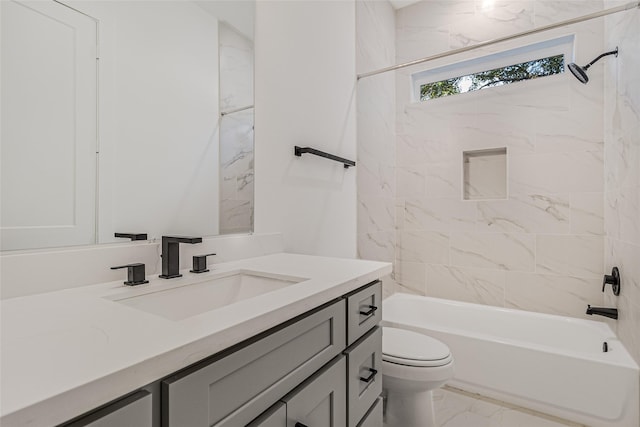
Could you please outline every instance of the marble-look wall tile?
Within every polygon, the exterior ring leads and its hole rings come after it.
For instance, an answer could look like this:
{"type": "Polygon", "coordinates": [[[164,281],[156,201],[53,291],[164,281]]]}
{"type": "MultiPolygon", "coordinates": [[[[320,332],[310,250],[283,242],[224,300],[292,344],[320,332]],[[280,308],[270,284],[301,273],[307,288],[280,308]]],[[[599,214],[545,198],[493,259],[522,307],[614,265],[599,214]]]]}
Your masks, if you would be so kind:
{"type": "Polygon", "coordinates": [[[535,15],[534,19],[536,27],[547,25],[595,12],[602,10],[603,6],[602,0],[536,0],[534,6],[535,15]]]}
{"type": "Polygon", "coordinates": [[[396,281],[402,285],[403,287],[411,289],[418,294],[422,295],[426,294],[427,270],[426,264],[421,262],[396,261],[395,268],[395,275],[396,281]]]}
{"type": "Polygon", "coordinates": [[[427,295],[435,297],[497,306],[504,306],[504,290],[506,282],[506,274],[504,270],[481,269],[454,267],[443,265],[429,265],[426,268],[427,295]]]}
{"type": "Polygon", "coordinates": [[[547,235],[538,234],[536,244],[537,257],[536,262],[537,273],[553,274],[578,277],[601,278],[604,270],[603,260],[604,246],[604,240],[602,236],[547,235]]]}
{"type": "Polygon", "coordinates": [[[417,199],[407,199],[405,203],[404,229],[417,229],[446,232],[451,231],[475,230],[478,214],[476,202],[455,199],[415,198],[417,199]]]}
{"type": "MultiPolygon", "coordinates": [[[[357,243],[359,258],[390,262],[395,263],[396,255],[396,227],[398,210],[396,206],[396,102],[395,76],[390,73],[359,80],[356,87],[357,95],[357,177],[358,200],[357,219],[358,234],[357,243]]],[[[356,46],[356,68],[359,73],[370,71],[393,65],[395,61],[395,13],[390,3],[386,1],[363,0],[355,2],[357,35],[356,46]]],[[[394,273],[383,279],[383,294],[385,298],[399,289],[395,279],[396,267],[394,263],[394,273]]]]}
{"type": "Polygon", "coordinates": [[[253,230],[254,165],[253,134],[253,109],[223,116],[220,122],[220,144],[219,148],[220,156],[221,198],[220,209],[220,233],[230,233],[249,232],[253,230]]]}
{"type": "Polygon", "coordinates": [[[637,361],[640,355],[640,335],[638,332],[640,329],[640,304],[636,304],[635,301],[629,298],[620,298],[617,304],[619,315],[617,323],[617,334],[627,349],[637,361]]]}
{"type": "MultiPolygon", "coordinates": [[[[639,56],[623,53],[637,51],[640,44],[640,36],[637,30],[640,26],[640,11],[634,10],[605,17],[605,42],[607,46],[618,46],[620,50],[618,57],[604,64],[605,86],[605,192],[604,225],[606,238],[605,269],[608,273],[613,266],[619,266],[622,280],[620,296],[614,297],[609,289],[606,293],[607,306],[617,306],[620,318],[614,323],[619,337],[636,360],[640,364],[640,289],[640,97],[639,56]]],[[[606,0],[605,7],[618,6],[618,1],[606,0]]]]}
{"type": "Polygon", "coordinates": [[[604,194],[600,192],[594,193],[572,193],[570,197],[571,234],[579,234],[604,235],[604,207],[603,202],[604,198],[604,194]]]}
{"type": "MultiPolygon", "coordinates": [[[[361,131],[358,180],[360,200],[370,196],[393,199],[397,247],[389,248],[391,238],[380,232],[360,233],[359,238],[372,246],[361,253],[392,255],[395,251],[395,290],[502,306],[517,306],[530,310],[584,316],[585,301],[602,304],[602,294],[597,294],[602,268],[604,200],[604,103],[605,66],[603,61],[590,68],[591,84],[581,85],[568,73],[491,89],[418,103],[411,91],[411,74],[426,69],[424,65],[413,66],[393,73],[393,102],[386,78],[359,82],[359,88],[366,88],[361,109],[368,128],[361,131]],[[479,150],[506,147],[508,188],[507,200],[461,201],[463,188],[463,151],[479,150]],[[395,132],[394,153],[387,153],[390,129],[395,132]],[[387,121],[390,111],[386,104],[394,105],[393,123],[387,121]],[[556,287],[561,297],[554,301],[556,287]],[[566,251],[557,251],[556,243],[566,251]],[[516,283],[523,277],[524,285],[516,283]]],[[[489,3],[477,0],[427,0],[398,10],[395,14],[395,63],[407,61],[602,9],[601,0],[512,0],[489,3]]],[[[575,61],[585,63],[603,51],[604,25],[598,20],[570,26],[569,31],[575,34],[575,61]]],[[[431,68],[567,34],[563,29],[430,63],[431,68]]],[[[378,35],[368,27],[372,50],[369,57],[386,67],[388,45],[373,52],[373,47],[387,41],[389,20],[369,17],[365,21],[386,26],[378,35]]],[[[637,108],[636,96],[631,94],[622,101],[609,102],[617,122],[628,124],[637,108]]],[[[634,205],[617,194],[610,197],[612,205],[634,205]]],[[[372,224],[381,222],[364,218],[360,222],[362,229],[380,229],[372,224]]],[[[365,13],[379,12],[388,6],[375,5],[365,13]]],[[[612,227],[619,236],[631,225],[612,227]]],[[[628,146],[619,158],[632,160],[628,146]]],[[[621,92],[633,92],[633,86],[627,85],[621,92]]],[[[613,180],[622,173],[608,171],[613,180]]],[[[608,71],[621,72],[617,66],[608,71]]]]}
{"type": "Polygon", "coordinates": [[[395,204],[394,199],[379,197],[358,196],[358,233],[372,233],[393,230],[395,227],[395,204]]]}
{"type": "Polygon", "coordinates": [[[565,276],[549,275],[514,272],[506,272],[505,306],[524,310],[577,317],[592,318],[585,314],[588,303],[597,306],[603,304],[603,295],[601,291],[601,278],[590,279],[565,276]]]}
{"type": "Polygon", "coordinates": [[[452,266],[479,268],[487,268],[517,271],[533,272],[535,268],[535,236],[531,234],[519,233],[451,233],[450,243],[451,261],[452,266]]]}
{"type": "MultiPolygon", "coordinates": [[[[622,300],[627,299],[637,305],[640,304],[640,244],[631,243],[609,238],[606,243],[605,254],[605,270],[609,275],[612,267],[616,266],[619,268],[621,277],[621,288],[620,297],[613,297],[614,302],[618,299],[622,300]]],[[[610,294],[609,290],[606,294],[610,294]]]]}
{"type": "Polygon", "coordinates": [[[602,151],[590,151],[588,152],[550,153],[523,155],[516,155],[510,156],[510,175],[509,186],[511,194],[551,194],[581,192],[602,192],[604,188],[603,179],[604,162],[602,151]]]}
{"type": "Polygon", "coordinates": [[[640,194],[639,187],[613,187],[608,189],[605,195],[605,216],[607,224],[606,229],[608,235],[616,240],[632,242],[640,242],[640,194]]]}
{"type": "Polygon", "coordinates": [[[245,107],[253,105],[253,71],[254,67],[253,60],[254,57],[253,52],[254,49],[253,42],[224,22],[220,22],[219,27],[219,32],[220,78],[220,108],[223,112],[228,110],[245,107]]]}
{"type": "Polygon", "coordinates": [[[440,233],[432,231],[416,230],[404,230],[398,232],[397,243],[397,252],[400,260],[408,262],[417,262],[435,264],[449,264],[449,236],[444,233],[440,233]]]}
{"type": "Polygon", "coordinates": [[[452,199],[461,197],[462,193],[463,170],[463,165],[461,161],[450,161],[452,162],[432,163],[427,164],[426,177],[426,195],[431,198],[437,199],[444,198],[452,199]]]}
{"type": "Polygon", "coordinates": [[[392,7],[390,3],[386,1],[355,1],[356,13],[357,42],[356,57],[356,67],[358,73],[363,73],[387,66],[394,65],[395,55],[395,48],[394,44],[395,34],[395,15],[392,7]]]}
{"type": "Polygon", "coordinates": [[[541,233],[569,233],[571,228],[571,214],[569,197],[565,194],[551,195],[534,194],[530,195],[512,195],[509,200],[497,201],[478,201],[478,209],[479,215],[478,228],[482,231],[495,231],[541,233]]]}
{"type": "Polygon", "coordinates": [[[455,49],[523,31],[533,28],[534,14],[534,0],[522,1],[494,1],[491,7],[483,8],[481,4],[472,18],[465,20],[459,20],[451,24],[450,43],[450,48],[455,49]]]}
{"type": "Polygon", "coordinates": [[[362,259],[378,261],[391,262],[395,261],[396,239],[396,235],[395,231],[383,231],[385,232],[365,233],[358,233],[358,258],[362,259]]]}

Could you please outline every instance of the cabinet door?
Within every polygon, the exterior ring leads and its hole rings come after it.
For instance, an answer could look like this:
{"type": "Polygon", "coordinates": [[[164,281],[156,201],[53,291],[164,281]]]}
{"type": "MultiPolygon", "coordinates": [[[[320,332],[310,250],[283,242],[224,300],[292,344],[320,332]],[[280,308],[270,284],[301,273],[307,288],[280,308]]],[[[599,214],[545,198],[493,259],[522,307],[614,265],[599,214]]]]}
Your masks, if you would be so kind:
{"type": "Polygon", "coordinates": [[[287,422],[286,427],[346,427],[346,361],[344,356],[340,356],[326,367],[322,369],[307,380],[283,399],[287,406],[287,422]]]}
{"type": "Polygon", "coordinates": [[[348,368],[347,373],[348,415],[348,427],[356,427],[380,395],[382,391],[382,328],[375,327],[346,351],[348,368]]]}
{"type": "Polygon", "coordinates": [[[286,427],[286,405],[282,402],[278,402],[265,412],[256,419],[247,425],[246,427],[286,427]]]}
{"type": "Polygon", "coordinates": [[[383,402],[381,397],[379,397],[369,411],[360,422],[357,427],[383,427],[383,402]]]}
{"type": "Polygon", "coordinates": [[[145,390],[141,390],[80,419],[65,425],[64,427],[152,427],[152,394],[145,390]]]}

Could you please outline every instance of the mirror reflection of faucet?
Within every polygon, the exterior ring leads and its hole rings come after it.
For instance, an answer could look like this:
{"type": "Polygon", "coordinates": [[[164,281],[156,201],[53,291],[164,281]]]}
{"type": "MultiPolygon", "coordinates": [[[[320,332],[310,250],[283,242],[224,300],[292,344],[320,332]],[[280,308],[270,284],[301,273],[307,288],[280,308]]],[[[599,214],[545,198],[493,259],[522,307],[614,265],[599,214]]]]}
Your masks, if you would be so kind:
{"type": "Polygon", "coordinates": [[[586,314],[591,315],[598,315],[608,317],[614,319],[618,319],[618,312],[617,308],[594,307],[591,307],[591,305],[588,305],[588,307],[586,311],[586,314]]]}

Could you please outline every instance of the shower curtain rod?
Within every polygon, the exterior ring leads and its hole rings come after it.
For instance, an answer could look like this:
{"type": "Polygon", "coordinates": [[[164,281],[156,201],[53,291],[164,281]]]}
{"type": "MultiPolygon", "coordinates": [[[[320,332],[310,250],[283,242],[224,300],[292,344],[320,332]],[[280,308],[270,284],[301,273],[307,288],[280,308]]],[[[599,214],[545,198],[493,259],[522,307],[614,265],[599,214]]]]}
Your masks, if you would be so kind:
{"type": "Polygon", "coordinates": [[[634,1],[624,5],[608,9],[557,23],[544,26],[534,29],[521,32],[508,36],[498,38],[478,43],[473,45],[460,48],[437,54],[420,59],[360,74],[357,77],[358,80],[379,74],[397,70],[438,59],[477,49],[499,43],[561,27],[624,11],[636,8],[640,8],[640,1],[634,1]]]}

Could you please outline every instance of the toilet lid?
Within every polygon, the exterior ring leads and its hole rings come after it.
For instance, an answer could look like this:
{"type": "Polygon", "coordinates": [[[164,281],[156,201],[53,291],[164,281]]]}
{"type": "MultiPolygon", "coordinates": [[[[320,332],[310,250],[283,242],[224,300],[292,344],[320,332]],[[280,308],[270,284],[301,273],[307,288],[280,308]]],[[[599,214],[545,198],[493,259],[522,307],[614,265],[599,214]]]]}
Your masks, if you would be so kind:
{"type": "Polygon", "coordinates": [[[414,366],[441,366],[450,362],[452,358],[451,357],[450,349],[443,343],[431,337],[411,331],[407,330],[389,327],[383,327],[383,360],[398,364],[414,366]]]}

